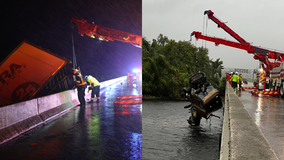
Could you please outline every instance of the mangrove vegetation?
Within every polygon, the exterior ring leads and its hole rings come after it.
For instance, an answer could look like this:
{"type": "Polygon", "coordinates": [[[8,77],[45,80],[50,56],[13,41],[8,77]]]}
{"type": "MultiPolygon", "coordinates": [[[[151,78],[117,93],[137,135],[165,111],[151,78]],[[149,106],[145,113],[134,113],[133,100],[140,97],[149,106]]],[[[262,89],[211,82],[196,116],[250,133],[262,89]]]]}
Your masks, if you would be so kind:
{"type": "Polygon", "coordinates": [[[208,49],[201,47],[197,47],[193,46],[190,42],[186,41],[178,41],[178,42],[160,34],[157,39],[153,39],[151,42],[147,41],[146,37],[143,37],[142,54],[143,54],[142,59],[143,69],[142,67],[143,89],[143,96],[150,96],[167,98],[172,99],[179,99],[184,95],[183,88],[189,86],[189,76],[193,73],[197,71],[201,71],[205,73],[209,82],[221,92],[223,92],[226,79],[221,80],[221,71],[223,68],[223,62],[219,59],[214,61],[208,57],[208,49]]]}

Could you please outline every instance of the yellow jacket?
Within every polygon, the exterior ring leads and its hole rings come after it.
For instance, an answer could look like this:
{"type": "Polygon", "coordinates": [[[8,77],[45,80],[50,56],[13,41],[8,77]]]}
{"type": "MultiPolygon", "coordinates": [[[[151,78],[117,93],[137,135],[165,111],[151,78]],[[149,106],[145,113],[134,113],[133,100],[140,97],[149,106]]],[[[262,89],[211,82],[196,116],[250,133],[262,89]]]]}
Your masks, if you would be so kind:
{"type": "Polygon", "coordinates": [[[235,82],[237,82],[238,84],[239,80],[239,76],[234,74],[231,78],[230,81],[235,82]]]}
{"type": "Polygon", "coordinates": [[[100,86],[100,85],[99,81],[95,78],[89,75],[86,80],[86,81],[90,83],[90,86],[94,87],[95,86],[100,86]]]}

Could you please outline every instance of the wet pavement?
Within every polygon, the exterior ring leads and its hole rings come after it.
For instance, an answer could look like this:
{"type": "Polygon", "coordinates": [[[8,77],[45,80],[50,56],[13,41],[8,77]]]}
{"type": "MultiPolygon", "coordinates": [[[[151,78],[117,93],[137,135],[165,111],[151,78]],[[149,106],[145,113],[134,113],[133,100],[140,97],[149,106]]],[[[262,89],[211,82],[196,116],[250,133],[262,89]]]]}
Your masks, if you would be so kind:
{"type": "Polygon", "coordinates": [[[106,88],[105,90],[101,89],[101,100],[99,103],[87,104],[85,108],[81,107],[76,107],[66,114],[54,121],[34,131],[24,134],[17,140],[4,148],[0,149],[0,159],[10,160],[11,159],[16,160],[20,159],[35,160],[41,159],[42,160],[48,159],[57,160],[70,160],[117,159],[141,159],[142,155],[142,104],[124,105],[115,106],[114,102],[117,96],[140,95],[142,94],[142,89],[141,84],[135,87],[127,87],[126,79],[123,84],[119,83],[106,88]]]}
{"type": "MultiPolygon", "coordinates": [[[[242,91],[239,97],[241,101],[244,105],[249,114],[255,122],[256,124],[260,129],[279,159],[284,159],[284,106],[283,108],[284,99],[277,96],[263,96],[257,97],[248,92],[253,90],[248,90],[246,91],[242,91]]],[[[252,84],[250,84],[246,86],[252,86],[252,84]]]]}
{"type": "Polygon", "coordinates": [[[143,160],[199,160],[218,160],[220,156],[220,142],[222,130],[223,116],[223,108],[213,113],[221,117],[220,119],[213,117],[207,120],[202,118],[201,123],[199,127],[192,127],[188,124],[187,120],[189,117],[188,109],[183,108],[190,103],[186,101],[167,101],[147,100],[143,100],[143,111],[142,120],[143,144],[142,148],[143,152],[142,157],[143,160]]]}

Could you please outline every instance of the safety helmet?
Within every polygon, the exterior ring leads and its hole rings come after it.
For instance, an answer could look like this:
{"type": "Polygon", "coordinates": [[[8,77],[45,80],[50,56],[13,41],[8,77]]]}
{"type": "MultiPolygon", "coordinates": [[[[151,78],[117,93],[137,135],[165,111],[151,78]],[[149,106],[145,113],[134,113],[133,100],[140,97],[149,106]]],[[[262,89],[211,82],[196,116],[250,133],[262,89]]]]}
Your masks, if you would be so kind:
{"type": "Polygon", "coordinates": [[[76,69],[74,69],[73,72],[73,74],[78,75],[79,73],[80,72],[76,69]]]}
{"type": "Polygon", "coordinates": [[[89,75],[87,75],[83,78],[86,80],[87,79],[89,75]]]}
{"type": "Polygon", "coordinates": [[[234,74],[235,74],[234,70],[233,73],[234,74]]]}
{"type": "Polygon", "coordinates": [[[240,73],[239,73],[240,75],[242,74],[240,73]]]}

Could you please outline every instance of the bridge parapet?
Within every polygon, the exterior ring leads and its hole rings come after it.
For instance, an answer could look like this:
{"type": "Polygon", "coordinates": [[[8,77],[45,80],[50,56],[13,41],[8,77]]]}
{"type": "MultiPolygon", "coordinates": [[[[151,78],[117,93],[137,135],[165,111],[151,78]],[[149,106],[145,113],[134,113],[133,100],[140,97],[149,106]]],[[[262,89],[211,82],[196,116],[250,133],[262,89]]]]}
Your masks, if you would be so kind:
{"type": "MultiPolygon", "coordinates": [[[[39,126],[49,123],[57,118],[61,115],[65,114],[71,109],[78,105],[79,103],[77,95],[77,90],[75,89],[73,90],[69,90],[62,92],[43,97],[37,98],[30,100],[9,105],[0,107],[0,147],[4,146],[8,142],[13,139],[26,132],[39,126]]],[[[123,81],[126,81],[126,76],[106,81],[100,83],[101,85],[101,93],[105,91],[109,86],[114,85],[123,81]]],[[[88,93],[86,88],[86,97],[90,97],[90,93],[88,93]]]]}
{"type": "Polygon", "coordinates": [[[221,143],[220,158],[222,160],[229,160],[227,159],[236,160],[243,159],[272,160],[277,160],[278,158],[259,128],[255,123],[248,113],[244,106],[231,87],[227,81],[226,89],[224,114],[223,125],[222,139],[221,143]]]}

